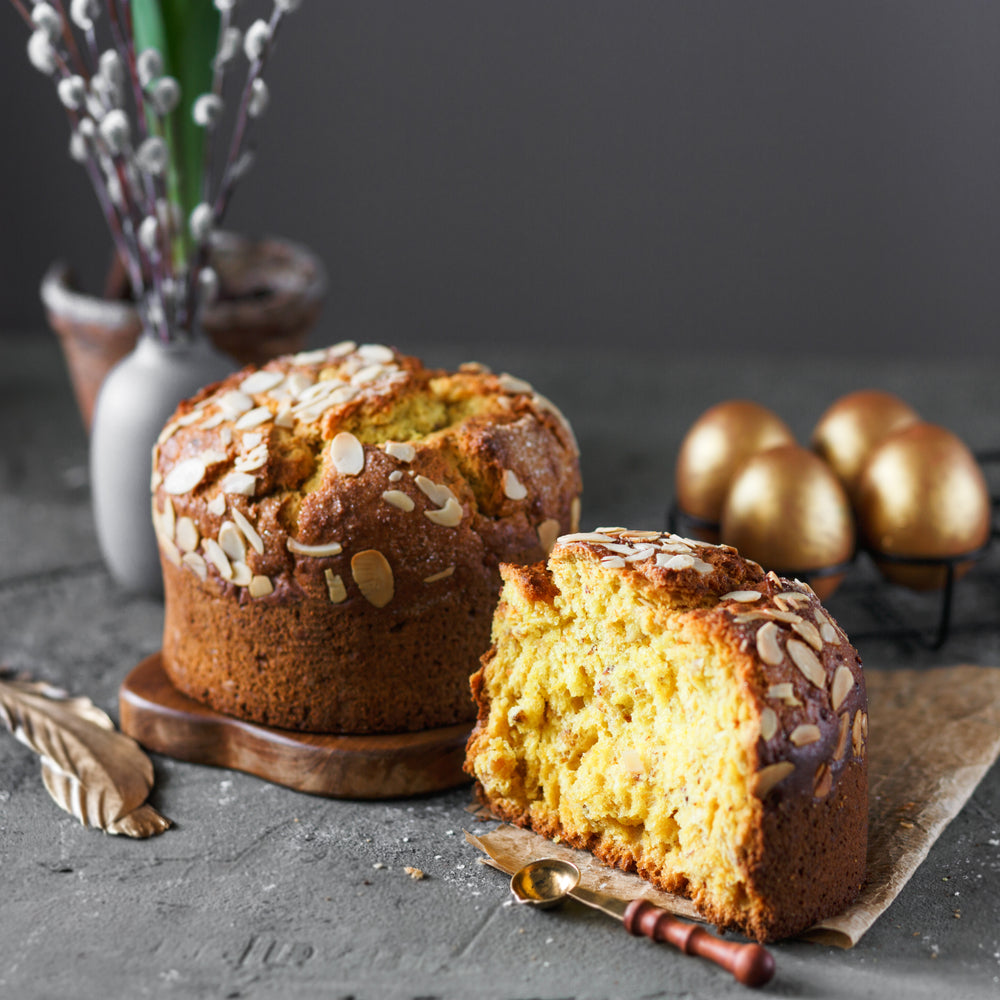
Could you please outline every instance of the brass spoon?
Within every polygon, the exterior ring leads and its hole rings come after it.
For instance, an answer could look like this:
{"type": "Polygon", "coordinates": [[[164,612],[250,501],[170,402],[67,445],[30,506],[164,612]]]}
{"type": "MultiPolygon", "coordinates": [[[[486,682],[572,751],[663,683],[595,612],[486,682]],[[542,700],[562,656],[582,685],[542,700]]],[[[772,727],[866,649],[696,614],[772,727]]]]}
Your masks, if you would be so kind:
{"type": "Polygon", "coordinates": [[[547,858],[529,862],[511,877],[511,892],[517,902],[544,909],[557,905],[569,896],[622,921],[629,932],[635,935],[645,935],[655,941],[672,944],[686,954],[695,954],[714,962],[730,972],[742,984],[755,987],[763,985],[772,978],[775,968],[773,955],[759,944],[741,944],[720,939],[698,925],[681,920],[647,900],[639,898],[628,902],[579,886],[580,872],[576,865],[559,859],[547,858]]]}

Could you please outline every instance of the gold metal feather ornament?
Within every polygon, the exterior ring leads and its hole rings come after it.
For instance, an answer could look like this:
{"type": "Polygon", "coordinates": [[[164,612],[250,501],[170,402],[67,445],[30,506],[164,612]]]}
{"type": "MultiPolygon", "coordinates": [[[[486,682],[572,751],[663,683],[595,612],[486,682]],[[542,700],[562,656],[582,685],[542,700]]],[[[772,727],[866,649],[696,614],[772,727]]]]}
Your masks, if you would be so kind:
{"type": "Polygon", "coordinates": [[[0,717],[13,735],[41,758],[43,783],[56,804],[88,826],[97,827],[107,832],[141,839],[164,832],[172,823],[146,803],[154,778],[152,763],[134,740],[116,730],[112,720],[86,697],[75,697],[46,683],[0,674],[0,717]]]}

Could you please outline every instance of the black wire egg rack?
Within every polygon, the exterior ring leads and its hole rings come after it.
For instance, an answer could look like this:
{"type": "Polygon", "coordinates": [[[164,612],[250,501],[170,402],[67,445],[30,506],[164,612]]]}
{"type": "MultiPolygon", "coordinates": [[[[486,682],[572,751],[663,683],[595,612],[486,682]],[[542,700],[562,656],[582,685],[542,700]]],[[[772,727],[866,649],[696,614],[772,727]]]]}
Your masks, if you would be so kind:
{"type": "MultiPolygon", "coordinates": [[[[906,557],[859,545],[848,561],[816,569],[774,568],[780,577],[803,580],[808,583],[838,575],[846,575],[845,581],[826,603],[843,607],[838,615],[855,643],[871,640],[911,642],[931,651],[942,649],[954,632],[986,632],[1000,630],[1000,565],[994,566],[989,558],[996,548],[1000,530],[1000,455],[999,449],[977,452],[975,456],[990,483],[992,519],[991,533],[985,544],[973,550],[946,557],[906,557]],[[905,611],[900,600],[891,600],[890,594],[908,589],[884,579],[878,569],[878,563],[910,567],[943,570],[944,579],[940,588],[920,593],[915,605],[905,611]],[[976,585],[995,596],[985,613],[956,624],[954,611],[964,589],[976,585]],[[852,628],[852,619],[861,606],[876,623],[870,627],[852,628]],[[916,625],[907,620],[907,615],[921,619],[916,625]]],[[[694,516],[680,509],[675,500],[669,508],[666,521],[668,530],[678,535],[700,537],[718,533],[719,525],[694,516]]]]}

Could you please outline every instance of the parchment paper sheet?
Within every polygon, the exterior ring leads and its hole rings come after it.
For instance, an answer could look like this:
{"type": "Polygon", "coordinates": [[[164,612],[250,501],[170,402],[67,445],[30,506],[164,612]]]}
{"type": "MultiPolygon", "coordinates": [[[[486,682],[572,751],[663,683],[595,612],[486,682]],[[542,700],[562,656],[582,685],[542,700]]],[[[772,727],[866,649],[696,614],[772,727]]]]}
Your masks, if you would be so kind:
{"type": "MultiPolygon", "coordinates": [[[[803,935],[806,939],[843,948],[853,947],[891,903],[926,856],[941,831],[960,810],[1000,753],[1000,668],[961,665],[928,670],[866,671],[869,706],[869,835],[866,882],[856,902],[839,916],[822,921],[803,935]]],[[[683,917],[698,918],[690,901],[657,890],[637,876],[604,867],[589,854],[554,843],[526,830],[504,826],[479,838],[467,833],[466,838],[490,857],[482,861],[509,873],[532,859],[551,855],[573,861],[582,871],[581,885],[629,900],[640,895],[683,917]]]]}

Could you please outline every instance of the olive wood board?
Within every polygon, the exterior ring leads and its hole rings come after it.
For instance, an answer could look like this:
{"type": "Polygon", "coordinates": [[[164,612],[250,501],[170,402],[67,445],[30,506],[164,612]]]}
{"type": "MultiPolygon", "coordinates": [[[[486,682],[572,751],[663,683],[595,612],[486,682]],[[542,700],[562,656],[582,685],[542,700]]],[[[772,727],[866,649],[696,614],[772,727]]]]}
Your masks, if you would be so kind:
{"type": "Polygon", "coordinates": [[[470,781],[462,769],[471,724],[401,734],[353,735],[296,732],[250,723],[222,714],[187,697],[172,686],[164,670],[160,652],[143,660],[127,675],[119,690],[120,729],[147,749],[179,760],[243,771],[298,791],[336,798],[377,799],[407,796],[445,790],[470,781]]]}

